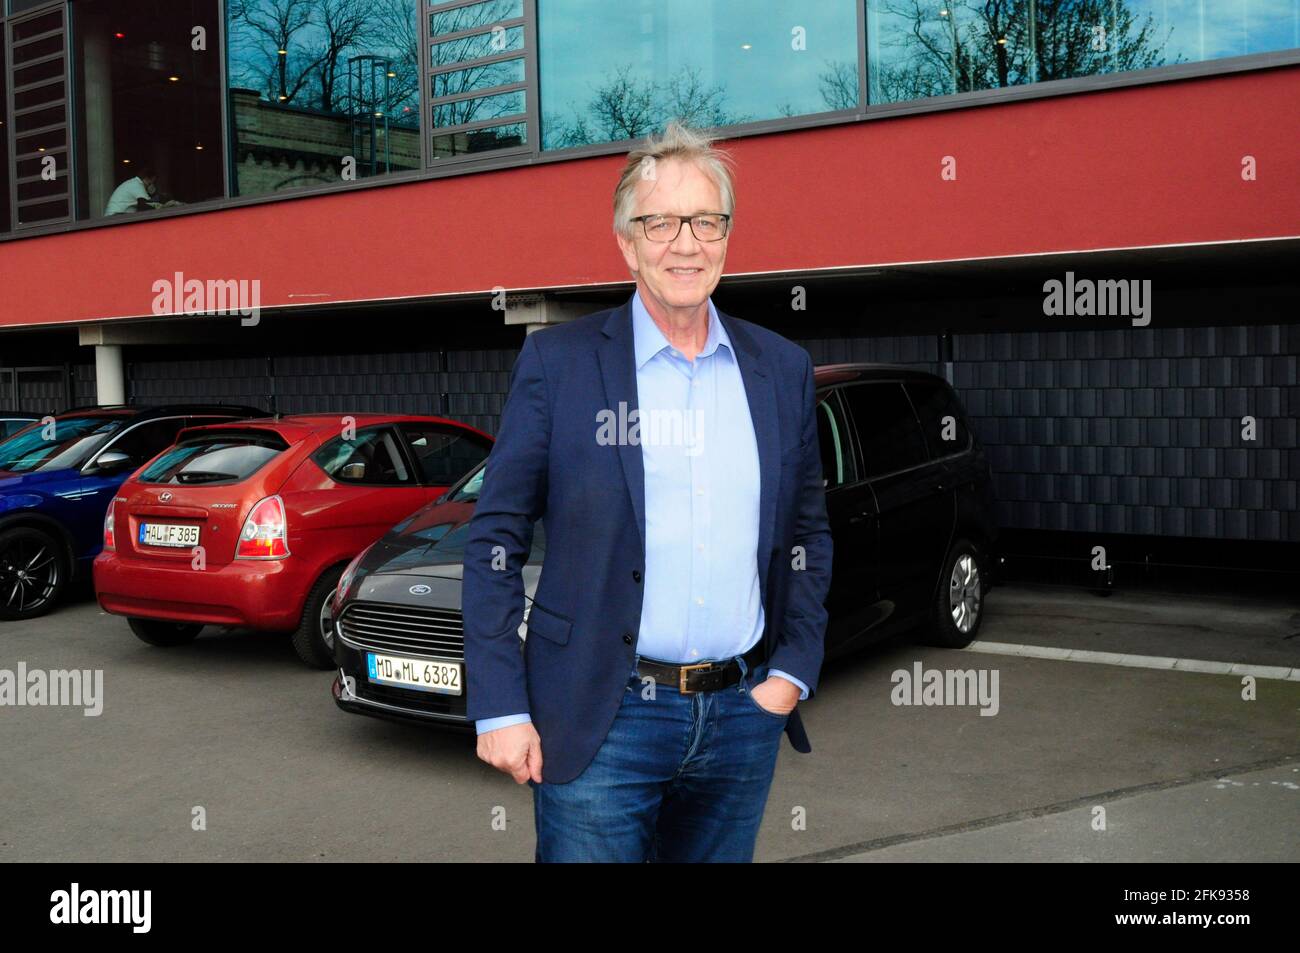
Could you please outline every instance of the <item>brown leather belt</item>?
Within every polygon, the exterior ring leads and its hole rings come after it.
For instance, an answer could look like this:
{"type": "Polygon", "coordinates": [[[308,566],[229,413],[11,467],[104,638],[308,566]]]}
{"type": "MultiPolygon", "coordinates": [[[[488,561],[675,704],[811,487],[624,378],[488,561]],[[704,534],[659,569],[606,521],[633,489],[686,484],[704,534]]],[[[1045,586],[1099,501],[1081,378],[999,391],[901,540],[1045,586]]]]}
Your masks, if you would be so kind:
{"type": "MultiPolygon", "coordinates": [[[[714,691],[737,684],[741,677],[741,668],[735,658],[722,661],[709,661],[698,663],[674,663],[640,657],[637,664],[637,675],[644,677],[651,677],[659,684],[674,688],[681,693],[690,693],[714,691]]],[[[743,655],[748,671],[752,672],[763,660],[763,644],[761,640],[754,647],[743,655]]]]}

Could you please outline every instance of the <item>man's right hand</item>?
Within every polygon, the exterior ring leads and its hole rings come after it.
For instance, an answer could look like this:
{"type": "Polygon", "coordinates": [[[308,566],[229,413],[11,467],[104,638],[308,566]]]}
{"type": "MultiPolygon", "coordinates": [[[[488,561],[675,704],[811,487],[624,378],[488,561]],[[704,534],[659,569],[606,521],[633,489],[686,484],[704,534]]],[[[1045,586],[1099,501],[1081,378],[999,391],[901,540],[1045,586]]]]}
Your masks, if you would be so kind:
{"type": "Polygon", "coordinates": [[[540,738],[531,721],[500,728],[477,735],[477,754],[479,758],[501,771],[510,775],[520,785],[531,779],[538,784],[542,782],[542,758],[540,738]]]}

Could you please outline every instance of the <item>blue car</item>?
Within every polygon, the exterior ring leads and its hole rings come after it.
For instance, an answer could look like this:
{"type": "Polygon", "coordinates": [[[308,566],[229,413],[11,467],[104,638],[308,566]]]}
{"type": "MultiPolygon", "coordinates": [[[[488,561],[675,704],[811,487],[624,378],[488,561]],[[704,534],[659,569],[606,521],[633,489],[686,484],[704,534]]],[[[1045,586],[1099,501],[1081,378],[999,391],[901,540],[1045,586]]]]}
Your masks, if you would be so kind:
{"type": "Polygon", "coordinates": [[[0,410],[0,440],[5,439],[34,422],[41,419],[42,415],[26,411],[12,411],[0,410]]]}
{"type": "Polygon", "coordinates": [[[87,572],[101,548],[104,517],[115,492],[131,473],[172,444],[181,428],[267,415],[257,408],[221,405],[176,405],[157,407],[96,407],[73,410],[29,425],[0,442],[0,620],[26,619],[42,615],[55,605],[70,580],[87,572]]]}

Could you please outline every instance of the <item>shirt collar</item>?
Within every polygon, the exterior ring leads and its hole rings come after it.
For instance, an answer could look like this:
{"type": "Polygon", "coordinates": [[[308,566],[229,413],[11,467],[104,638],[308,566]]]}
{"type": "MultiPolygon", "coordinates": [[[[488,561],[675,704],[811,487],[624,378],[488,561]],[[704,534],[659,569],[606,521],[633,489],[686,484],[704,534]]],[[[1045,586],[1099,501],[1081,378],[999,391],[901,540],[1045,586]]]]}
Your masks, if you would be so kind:
{"type": "MultiPolygon", "coordinates": [[[[638,370],[662,351],[671,346],[647,310],[638,290],[634,294],[631,302],[635,361],[638,370]]],[[[726,348],[726,353],[731,353],[732,345],[728,335],[718,316],[717,310],[710,296],[708,300],[709,324],[705,343],[697,358],[706,357],[714,353],[720,345],[726,348]]]]}

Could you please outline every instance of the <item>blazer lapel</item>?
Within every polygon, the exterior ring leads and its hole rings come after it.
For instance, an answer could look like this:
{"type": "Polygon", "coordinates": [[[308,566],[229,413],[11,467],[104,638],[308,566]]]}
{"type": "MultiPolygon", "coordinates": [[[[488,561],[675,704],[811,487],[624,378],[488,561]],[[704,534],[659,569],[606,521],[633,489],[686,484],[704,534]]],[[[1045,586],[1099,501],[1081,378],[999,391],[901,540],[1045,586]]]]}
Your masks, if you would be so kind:
{"type": "MultiPolygon", "coordinates": [[[[606,406],[621,420],[639,407],[635,368],[634,344],[631,315],[631,299],[612,312],[602,327],[605,339],[597,350],[605,392],[606,406]]],[[[641,540],[643,559],[645,552],[645,515],[644,466],[640,445],[621,441],[618,450],[641,540]]]]}

